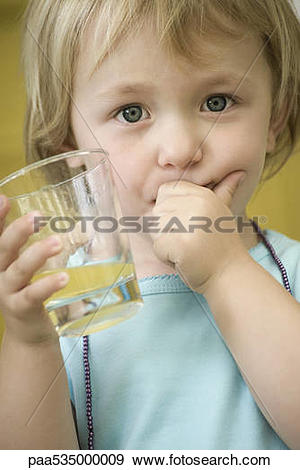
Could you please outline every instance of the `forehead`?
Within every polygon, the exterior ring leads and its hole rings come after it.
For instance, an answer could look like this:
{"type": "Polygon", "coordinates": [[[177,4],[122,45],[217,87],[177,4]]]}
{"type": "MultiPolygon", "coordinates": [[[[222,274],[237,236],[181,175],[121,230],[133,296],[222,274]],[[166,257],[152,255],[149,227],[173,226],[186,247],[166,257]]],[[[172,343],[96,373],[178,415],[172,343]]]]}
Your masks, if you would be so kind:
{"type": "Polygon", "coordinates": [[[131,33],[128,37],[121,40],[113,47],[96,68],[98,45],[102,44],[105,37],[104,31],[100,32],[95,42],[95,33],[96,25],[94,24],[89,27],[83,39],[76,69],[75,80],[75,86],[81,84],[91,84],[107,82],[114,82],[115,78],[137,81],[147,79],[151,81],[160,79],[167,73],[171,77],[173,72],[175,80],[177,73],[181,72],[186,75],[187,80],[197,79],[198,74],[204,76],[210,74],[223,72],[237,78],[255,78],[264,75],[264,79],[270,79],[270,71],[265,58],[265,51],[263,41],[253,34],[240,31],[240,36],[235,38],[216,33],[200,35],[195,32],[191,33],[188,38],[192,53],[187,57],[161,43],[158,35],[150,24],[141,31],[131,33]]]}

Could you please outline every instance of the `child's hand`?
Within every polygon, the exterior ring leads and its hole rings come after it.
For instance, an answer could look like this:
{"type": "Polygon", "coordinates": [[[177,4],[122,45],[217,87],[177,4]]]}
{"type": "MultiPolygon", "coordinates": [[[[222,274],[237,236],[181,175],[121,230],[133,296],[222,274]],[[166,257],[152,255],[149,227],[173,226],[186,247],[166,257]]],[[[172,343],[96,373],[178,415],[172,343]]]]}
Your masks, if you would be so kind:
{"type": "Polygon", "coordinates": [[[62,245],[59,239],[52,237],[34,243],[19,255],[19,251],[33,233],[34,227],[32,213],[19,218],[9,225],[3,230],[5,217],[9,211],[9,203],[7,199],[0,197],[4,202],[0,208],[0,310],[4,317],[7,333],[18,341],[31,344],[46,341],[57,341],[58,337],[54,327],[46,311],[43,306],[43,302],[55,292],[66,285],[67,279],[62,280],[59,273],[45,277],[31,284],[30,281],[36,271],[42,267],[48,258],[60,252],[62,245]],[[58,244],[54,244],[55,238],[58,244]]]}
{"type": "Polygon", "coordinates": [[[215,226],[215,220],[220,217],[234,217],[229,207],[236,190],[244,173],[236,172],[230,174],[215,187],[213,192],[207,188],[185,181],[174,181],[166,183],[160,186],[157,197],[156,204],[152,211],[152,215],[159,216],[159,232],[151,234],[154,241],[153,247],[156,254],[162,261],[175,267],[185,283],[193,290],[203,294],[211,280],[223,271],[227,265],[242,256],[249,255],[238,233],[235,219],[220,223],[221,229],[231,229],[232,233],[217,230],[215,226]],[[200,217],[207,218],[211,223],[206,232],[203,228],[192,228],[192,226],[204,227],[205,221],[191,221],[191,217],[200,217]],[[172,226],[176,231],[162,233],[161,231],[173,217],[175,222],[172,226]],[[176,233],[180,222],[187,232],[176,233]]]}

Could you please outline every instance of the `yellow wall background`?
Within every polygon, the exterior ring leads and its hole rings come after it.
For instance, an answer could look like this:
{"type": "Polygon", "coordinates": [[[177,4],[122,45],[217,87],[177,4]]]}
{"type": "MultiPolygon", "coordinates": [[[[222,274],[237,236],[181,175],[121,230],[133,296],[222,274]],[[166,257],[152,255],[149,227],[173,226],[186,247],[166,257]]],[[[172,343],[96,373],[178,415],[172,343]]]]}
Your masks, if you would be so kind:
{"type": "MultiPolygon", "coordinates": [[[[27,2],[16,0],[0,0],[0,104],[0,170],[0,179],[8,174],[24,165],[24,155],[22,139],[22,132],[25,102],[25,96],[19,60],[20,39],[18,18],[27,2]]],[[[1,339],[4,327],[3,317],[0,314],[0,339],[1,339]]]]}
{"type": "MultiPolygon", "coordinates": [[[[0,179],[24,165],[24,154],[22,138],[23,123],[25,104],[25,96],[21,68],[19,64],[20,36],[20,16],[26,5],[27,0],[0,0],[0,66],[1,70],[0,79],[0,118],[1,122],[0,129],[1,144],[0,149],[0,179]]],[[[300,218],[299,214],[300,192],[300,144],[298,149],[282,170],[270,181],[265,184],[253,197],[248,206],[248,214],[251,218],[256,215],[264,215],[269,219],[261,228],[270,228],[284,233],[288,236],[300,241],[300,218]]],[[[0,339],[4,328],[2,316],[0,314],[0,339]]]]}

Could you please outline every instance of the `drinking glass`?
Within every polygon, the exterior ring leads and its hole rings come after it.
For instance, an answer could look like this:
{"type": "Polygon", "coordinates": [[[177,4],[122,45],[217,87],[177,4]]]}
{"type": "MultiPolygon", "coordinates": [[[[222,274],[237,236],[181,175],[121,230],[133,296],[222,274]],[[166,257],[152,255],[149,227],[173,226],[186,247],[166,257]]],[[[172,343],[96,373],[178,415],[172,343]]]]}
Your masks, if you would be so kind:
{"type": "Polygon", "coordinates": [[[116,324],[136,314],[143,304],[138,285],[127,233],[123,232],[119,222],[121,211],[117,193],[112,177],[108,156],[102,149],[74,151],[43,159],[17,171],[0,181],[0,192],[9,198],[11,208],[6,218],[6,225],[21,216],[33,211],[38,211],[34,220],[34,232],[22,248],[21,252],[34,242],[54,234],[62,238],[63,248],[59,254],[48,259],[41,269],[35,273],[31,282],[53,273],[64,271],[69,274],[69,282],[65,287],[56,292],[44,303],[59,336],[76,336],[87,335],[116,324]]]}

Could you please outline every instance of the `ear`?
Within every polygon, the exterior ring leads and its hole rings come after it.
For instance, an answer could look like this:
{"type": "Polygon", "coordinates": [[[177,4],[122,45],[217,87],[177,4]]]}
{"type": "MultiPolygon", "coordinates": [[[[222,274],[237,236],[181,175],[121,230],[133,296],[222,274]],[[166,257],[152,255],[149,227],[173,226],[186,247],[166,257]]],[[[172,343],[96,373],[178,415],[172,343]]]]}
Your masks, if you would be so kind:
{"type": "Polygon", "coordinates": [[[72,145],[63,144],[60,148],[60,153],[64,153],[72,151],[75,151],[76,150],[75,147],[70,146],[72,145]]]}
{"type": "Polygon", "coordinates": [[[277,139],[279,135],[282,131],[286,125],[289,114],[288,109],[287,101],[285,101],[276,119],[272,118],[271,118],[267,142],[267,147],[266,152],[269,153],[273,152],[275,148],[277,139]]]}

